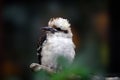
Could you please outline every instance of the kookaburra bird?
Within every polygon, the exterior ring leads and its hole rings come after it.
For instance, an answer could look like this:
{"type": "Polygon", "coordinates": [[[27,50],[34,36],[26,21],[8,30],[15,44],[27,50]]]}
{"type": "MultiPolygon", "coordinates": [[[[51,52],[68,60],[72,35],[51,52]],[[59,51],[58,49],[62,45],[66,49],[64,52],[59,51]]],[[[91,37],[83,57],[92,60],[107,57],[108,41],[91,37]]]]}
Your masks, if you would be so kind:
{"type": "Polygon", "coordinates": [[[30,65],[30,69],[31,68],[35,71],[37,71],[41,69],[45,69],[49,71],[55,71],[58,67],[57,61],[58,57],[62,56],[67,59],[70,63],[72,63],[75,56],[75,46],[72,40],[73,35],[71,31],[70,24],[67,19],[65,19],[58,17],[60,18],[54,18],[50,19],[49,23],[48,21],[48,25],[47,27],[43,27],[42,30],[43,30],[45,34],[41,36],[39,41],[38,44],[37,53],[39,61],[39,65],[38,63],[33,63],[30,65]]]}

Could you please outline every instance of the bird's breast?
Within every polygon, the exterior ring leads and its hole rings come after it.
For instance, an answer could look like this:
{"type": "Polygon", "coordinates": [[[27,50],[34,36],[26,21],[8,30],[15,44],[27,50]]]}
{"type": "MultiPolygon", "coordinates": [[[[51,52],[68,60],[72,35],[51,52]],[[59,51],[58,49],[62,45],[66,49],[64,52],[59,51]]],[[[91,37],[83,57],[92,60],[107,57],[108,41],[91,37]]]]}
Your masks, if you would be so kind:
{"type": "Polygon", "coordinates": [[[63,49],[63,48],[67,48],[72,47],[73,41],[72,43],[72,39],[59,37],[54,37],[56,38],[52,38],[48,39],[47,43],[52,47],[54,47],[59,48],[59,47],[63,49]]]}
{"type": "Polygon", "coordinates": [[[42,64],[47,65],[54,65],[55,66],[56,65],[56,61],[58,57],[62,56],[66,58],[67,60],[68,58],[68,61],[72,62],[74,58],[75,54],[74,48],[73,44],[72,39],[63,38],[57,37],[53,37],[55,38],[49,38],[46,40],[42,49],[42,54],[41,52],[42,56],[42,64]]]}
{"type": "Polygon", "coordinates": [[[54,38],[48,38],[43,48],[45,52],[46,51],[47,52],[43,54],[52,55],[57,55],[70,56],[74,56],[74,52],[75,54],[74,49],[74,42],[73,44],[72,39],[68,38],[56,37],[52,37],[54,38]]]}

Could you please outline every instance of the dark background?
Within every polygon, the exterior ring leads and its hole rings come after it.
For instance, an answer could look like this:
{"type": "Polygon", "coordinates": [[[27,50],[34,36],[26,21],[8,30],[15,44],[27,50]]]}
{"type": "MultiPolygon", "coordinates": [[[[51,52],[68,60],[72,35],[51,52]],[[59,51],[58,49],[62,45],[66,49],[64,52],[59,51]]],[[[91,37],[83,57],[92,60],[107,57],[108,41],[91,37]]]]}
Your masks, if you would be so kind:
{"type": "Polygon", "coordinates": [[[120,65],[119,42],[120,38],[119,37],[119,32],[120,32],[117,28],[117,30],[110,28],[111,24],[109,23],[110,17],[109,8],[108,4],[110,3],[106,0],[42,0],[44,1],[38,0],[31,0],[27,1],[23,0],[1,0],[0,3],[1,6],[0,23],[0,73],[1,79],[5,79],[9,80],[13,76],[18,79],[23,80],[28,80],[33,79],[29,65],[33,62],[39,62],[37,61],[36,50],[36,43],[40,33],[40,27],[46,26],[50,18],[55,17],[61,17],[66,18],[70,21],[72,30],[74,35],[73,39],[76,45],[76,55],[80,55],[85,54],[82,59],[86,59],[87,55],[92,57],[89,59],[93,58],[94,60],[90,62],[92,66],[97,66],[97,64],[103,65],[106,72],[106,76],[119,76],[120,72],[120,68],[119,70],[120,65]],[[102,62],[99,62],[99,60],[100,59],[96,57],[99,56],[102,62]],[[95,62],[93,61],[98,61],[98,62],[93,63],[95,62]],[[101,58],[100,55],[101,55],[103,56],[101,58]]]}

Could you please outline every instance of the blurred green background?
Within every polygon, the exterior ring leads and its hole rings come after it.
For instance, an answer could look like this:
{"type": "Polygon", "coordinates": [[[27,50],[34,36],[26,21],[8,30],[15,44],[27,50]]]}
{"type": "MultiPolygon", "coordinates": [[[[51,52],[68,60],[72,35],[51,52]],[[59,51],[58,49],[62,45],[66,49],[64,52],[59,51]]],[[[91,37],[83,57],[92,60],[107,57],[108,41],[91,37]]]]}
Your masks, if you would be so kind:
{"type": "MultiPolygon", "coordinates": [[[[74,35],[73,38],[74,42],[76,46],[76,58],[74,62],[74,65],[80,65],[75,68],[76,70],[79,66],[79,68],[78,72],[82,72],[83,68],[85,68],[85,70],[90,69],[90,72],[96,74],[100,75],[104,75],[107,74],[107,71],[109,63],[109,49],[108,40],[109,20],[108,5],[108,1],[106,0],[53,0],[31,0],[27,1],[23,0],[1,0],[1,8],[2,12],[1,17],[0,37],[1,41],[0,42],[0,63],[1,61],[0,68],[0,80],[38,80],[34,75],[36,74],[34,73],[30,70],[29,65],[34,62],[39,62],[37,61],[36,50],[36,44],[40,34],[40,28],[44,26],[47,26],[47,24],[50,18],[55,17],[60,17],[67,18],[71,24],[72,31],[74,35]]],[[[46,79],[39,79],[42,80],[48,80],[46,79]]],[[[88,73],[86,72],[86,75],[90,74],[88,73]]]]}

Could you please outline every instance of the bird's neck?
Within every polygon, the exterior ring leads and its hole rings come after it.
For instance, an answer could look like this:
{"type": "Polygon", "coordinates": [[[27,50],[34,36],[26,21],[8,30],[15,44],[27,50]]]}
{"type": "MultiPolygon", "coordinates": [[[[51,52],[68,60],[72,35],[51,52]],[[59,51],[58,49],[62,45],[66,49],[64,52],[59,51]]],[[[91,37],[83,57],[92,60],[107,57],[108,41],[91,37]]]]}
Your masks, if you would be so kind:
{"type": "Polygon", "coordinates": [[[61,32],[58,32],[54,33],[48,33],[47,36],[49,38],[55,37],[62,38],[72,38],[72,33],[65,33],[61,32]]]}

